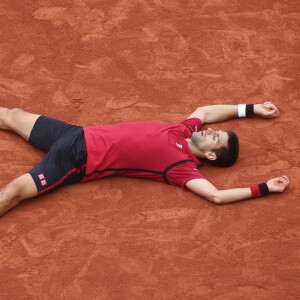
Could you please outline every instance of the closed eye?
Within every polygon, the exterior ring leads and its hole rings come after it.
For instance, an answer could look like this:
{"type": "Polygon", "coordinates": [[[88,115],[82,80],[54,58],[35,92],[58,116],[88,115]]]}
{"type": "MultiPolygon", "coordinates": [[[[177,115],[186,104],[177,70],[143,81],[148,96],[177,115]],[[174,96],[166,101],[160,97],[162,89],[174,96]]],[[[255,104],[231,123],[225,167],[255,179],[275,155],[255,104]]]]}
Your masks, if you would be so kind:
{"type": "Polygon", "coordinates": [[[214,141],[217,136],[218,140],[220,139],[219,134],[218,132],[218,134],[214,136],[214,141]]]}

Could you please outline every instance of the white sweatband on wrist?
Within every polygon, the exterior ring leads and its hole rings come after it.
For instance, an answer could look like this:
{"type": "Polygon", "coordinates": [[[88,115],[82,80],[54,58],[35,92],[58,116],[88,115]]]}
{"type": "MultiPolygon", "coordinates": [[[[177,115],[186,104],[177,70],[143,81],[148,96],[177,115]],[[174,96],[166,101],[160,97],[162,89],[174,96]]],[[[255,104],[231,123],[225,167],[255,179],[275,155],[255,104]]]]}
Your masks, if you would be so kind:
{"type": "Polygon", "coordinates": [[[238,116],[239,118],[244,117],[246,117],[246,104],[238,104],[238,116]]]}

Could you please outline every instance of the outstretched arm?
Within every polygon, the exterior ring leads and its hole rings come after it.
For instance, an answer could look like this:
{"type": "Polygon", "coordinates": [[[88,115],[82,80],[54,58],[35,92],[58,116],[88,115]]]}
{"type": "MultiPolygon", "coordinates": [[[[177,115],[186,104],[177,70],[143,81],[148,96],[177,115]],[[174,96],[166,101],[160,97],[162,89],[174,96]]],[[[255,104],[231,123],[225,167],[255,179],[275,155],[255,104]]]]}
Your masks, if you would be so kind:
{"type": "MultiPolygon", "coordinates": [[[[205,124],[221,122],[230,119],[238,117],[238,105],[213,105],[209,106],[205,106],[197,108],[188,118],[198,118],[205,124]]],[[[273,103],[269,102],[265,102],[264,104],[254,104],[254,115],[264,118],[272,118],[278,116],[279,112],[277,107],[273,103]]]]}
{"type": "MultiPolygon", "coordinates": [[[[212,184],[208,180],[204,179],[192,179],[186,183],[186,187],[196,194],[205,198],[208,200],[217,204],[225,204],[239,201],[260,196],[258,185],[253,186],[244,188],[236,188],[223,190],[219,190],[212,184]]],[[[289,183],[288,177],[284,175],[284,176],[276,178],[271,179],[267,181],[266,185],[270,193],[279,192],[283,192],[287,187],[289,183]]]]}

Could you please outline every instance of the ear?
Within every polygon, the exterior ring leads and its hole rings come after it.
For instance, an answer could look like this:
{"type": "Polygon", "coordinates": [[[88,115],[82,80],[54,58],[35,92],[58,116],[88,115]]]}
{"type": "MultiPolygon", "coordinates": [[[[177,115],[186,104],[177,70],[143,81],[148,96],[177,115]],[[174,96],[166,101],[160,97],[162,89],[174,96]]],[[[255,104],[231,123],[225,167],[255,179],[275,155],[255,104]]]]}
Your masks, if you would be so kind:
{"type": "Polygon", "coordinates": [[[217,156],[216,155],[213,151],[209,151],[205,153],[206,158],[209,160],[216,160],[217,156]]]}

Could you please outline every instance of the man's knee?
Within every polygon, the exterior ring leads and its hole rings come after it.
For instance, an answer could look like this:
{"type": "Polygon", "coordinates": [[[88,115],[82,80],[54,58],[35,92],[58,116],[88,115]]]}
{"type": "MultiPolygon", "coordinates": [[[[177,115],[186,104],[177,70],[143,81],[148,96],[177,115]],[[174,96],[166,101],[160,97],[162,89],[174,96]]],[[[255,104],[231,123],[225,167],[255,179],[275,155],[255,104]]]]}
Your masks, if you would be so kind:
{"type": "Polygon", "coordinates": [[[26,199],[35,197],[37,194],[37,189],[35,184],[30,174],[27,173],[17,178],[6,186],[0,193],[0,217],[7,211],[22,201],[26,199]]]}
{"type": "Polygon", "coordinates": [[[22,199],[22,189],[16,185],[11,183],[7,186],[1,191],[0,192],[0,217],[2,216],[9,210],[18,204],[22,199]]]}
{"type": "Polygon", "coordinates": [[[10,202],[18,202],[20,198],[21,199],[22,199],[22,195],[23,187],[18,183],[11,182],[2,190],[1,197],[4,200],[10,202]]]}
{"type": "Polygon", "coordinates": [[[25,173],[27,174],[22,175],[14,180],[6,186],[6,187],[3,191],[10,199],[14,199],[21,200],[23,199],[35,197],[37,194],[37,189],[35,184],[34,181],[29,173],[25,173]]]}
{"type": "Polygon", "coordinates": [[[21,112],[23,112],[23,110],[19,108],[12,108],[14,109],[9,109],[6,113],[6,115],[4,119],[6,125],[9,127],[13,126],[15,122],[19,119],[20,113],[21,112]]]}

